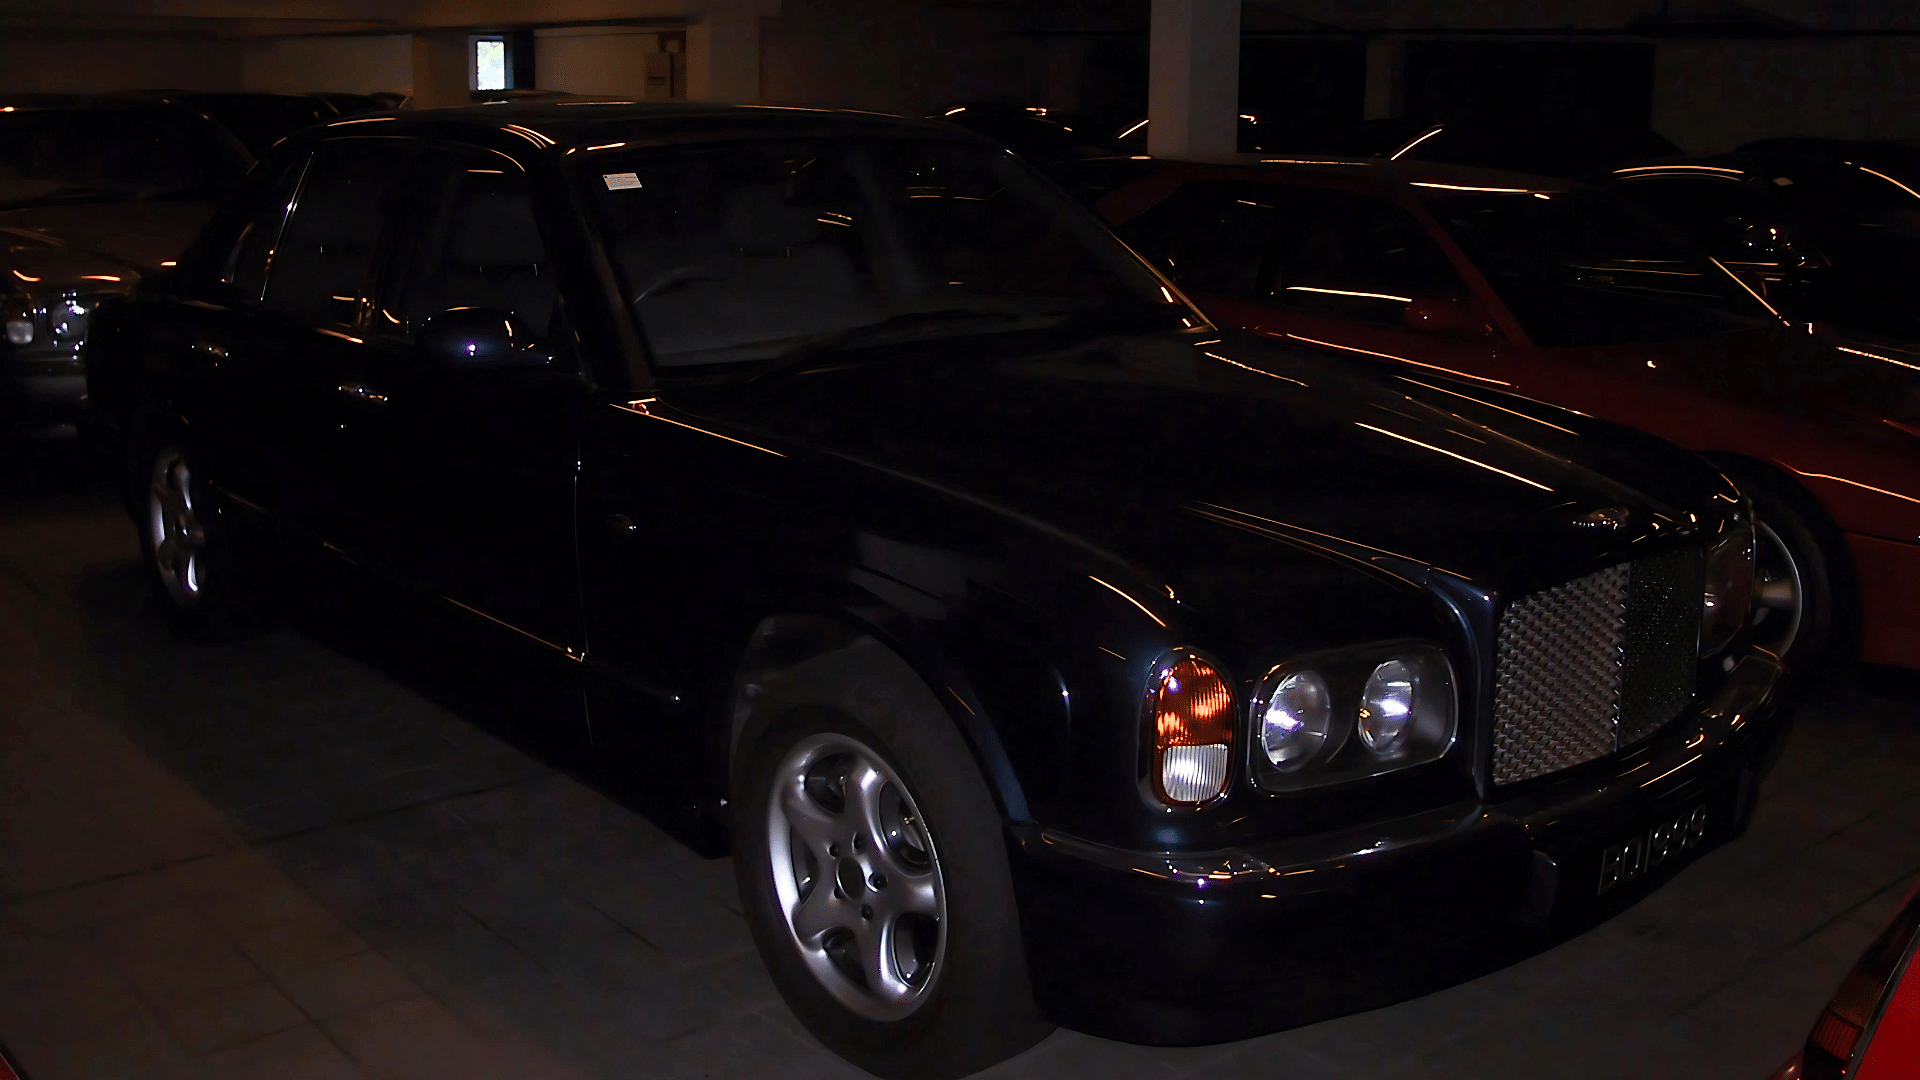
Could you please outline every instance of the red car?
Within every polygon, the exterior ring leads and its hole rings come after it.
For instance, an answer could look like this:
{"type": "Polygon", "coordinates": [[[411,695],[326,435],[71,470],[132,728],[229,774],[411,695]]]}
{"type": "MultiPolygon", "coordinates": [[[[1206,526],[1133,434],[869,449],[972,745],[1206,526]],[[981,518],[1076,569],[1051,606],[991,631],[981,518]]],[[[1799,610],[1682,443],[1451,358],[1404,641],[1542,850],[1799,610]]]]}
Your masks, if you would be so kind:
{"type": "Polygon", "coordinates": [[[1861,660],[1920,668],[1920,424],[1920,357],[1828,337],[1789,323],[1721,266],[1643,210],[1606,193],[1567,181],[1443,165],[1375,160],[1170,164],[1109,193],[1095,205],[1125,238],[1162,265],[1215,322],[1405,370],[1402,378],[1441,387],[1450,379],[1537,399],[1648,431],[1707,456],[1751,495],[1763,520],[1756,639],[1806,671],[1843,652],[1856,632],[1861,660]]]}
{"type": "Polygon", "coordinates": [[[1909,1080],[1920,1075],[1920,970],[1916,970],[1916,953],[1920,951],[1920,889],[1915,889],[1903,909],[1848,974],[1816,1022],[1803,1049],[1769,1079],[1776,1080],[1909,1080]]]}

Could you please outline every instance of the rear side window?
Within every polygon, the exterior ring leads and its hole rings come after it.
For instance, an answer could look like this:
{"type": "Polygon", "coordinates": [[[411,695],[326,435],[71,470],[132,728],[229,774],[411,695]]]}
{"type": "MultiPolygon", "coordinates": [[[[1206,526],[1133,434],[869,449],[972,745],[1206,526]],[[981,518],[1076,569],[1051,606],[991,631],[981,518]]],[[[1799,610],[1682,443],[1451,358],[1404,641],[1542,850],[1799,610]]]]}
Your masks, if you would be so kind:
{"type": "Polygon", "coordinates": [[[1408,210],[1375,196],[1333,189],[1295,188],[1278,244],[1276,271],[1269,287],[1275,302],[1296,309],[1401,327],[1406,304],[1415,299],[1466,299],[1471,294],[1442,248],[1408,210]]]}
{"type": "Polygon", "coordinates": [[[1767,230],[1774,223],[1766,205],[1735,176],[1663,176],[1622,180],[1616,189],[1644,206],[1676,228],[1688,234],[1712,255],[1725,261],[1749,261],[1764,257],[1771,240],[1767,230]]]}
{"type": "Polygon", "coordinates": [[[1243,182],[1212,180],[1188,183],[1126,224],[1124,230],[1142,253],[1161,263],[1181,286],[1191,292],[1237,299],[1254,298],[1273,274],[1273,243],[1279,216],[1274,204],[1292,189],[1243,182]]]}
{"type": "Polygon", "coordinates": [[[271,255],[263,304],[268,308],[304,321],[353,326],[367,291],[394,190],[407,167],[412,145],[398,140],[349,140],[321,146],[310,164],[276,249],[271,255]]]}
{"type": "Polygon", "coordinates": [[[280,240],[285,220],[311,156],[303,153],[283,158],[264,167],[236,194],[233,217],[223,222],[230,229],[236,221],[239,229],[221,256],[218,279],[246,299],[258,302],[265,290],[267,273],[272,255],[280,240]]]}
{"type": "Polygon", "coordinates": [[[1377,197],[1334,189],[1237,181],[1204,181],[1187,184],[1126,226],[1144,252],[1162,260],[1182,286],[1197,293],[1276,304],[1287,308],[1401,327],[1405,305],[1415,298],[1464,298],[1470,294],[1441,247],[1407,210],[1377,197]]]}

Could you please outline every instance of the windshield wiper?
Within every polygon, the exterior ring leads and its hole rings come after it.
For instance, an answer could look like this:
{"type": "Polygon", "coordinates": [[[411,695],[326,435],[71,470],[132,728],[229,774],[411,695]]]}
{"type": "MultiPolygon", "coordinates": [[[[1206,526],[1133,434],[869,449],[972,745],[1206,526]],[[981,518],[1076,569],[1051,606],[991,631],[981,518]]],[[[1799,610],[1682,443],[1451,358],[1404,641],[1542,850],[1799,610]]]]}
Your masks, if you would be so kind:
{"type": "MultiPolygon", "coordinates": [[[[1181,304],[1147,307],[1136,304],[1116,304],[1078,311],[1017,312],[962,308],[903,313],[880,321],[825,334],[761,362],[745,379],[749,383],[779,372],[795,369],[825,354],[884,339],[892,333],[911,327],[924,331],[945,328],[987,333],[983,323],[1025,323],[1031,329],[1147,329],[1167,326],[1187,309],[1181,304]]],[[[1000,332],[1018,327],[997,327],[1000,332]]]]}
{"type": "Polygon", "coordinates": [[[982,322],[1000,322],[1033,318],[1028,314],[999,311],[986,311],[963,308],[901,313],[882,320],[820,335],[780,354],[759,362],[750,372],[745,381],[752,382],[779,372],[799,367],[822,355],[885,337],[894,332],[911,327],[926,329],[941,327],[959,328],[982,322]]]}

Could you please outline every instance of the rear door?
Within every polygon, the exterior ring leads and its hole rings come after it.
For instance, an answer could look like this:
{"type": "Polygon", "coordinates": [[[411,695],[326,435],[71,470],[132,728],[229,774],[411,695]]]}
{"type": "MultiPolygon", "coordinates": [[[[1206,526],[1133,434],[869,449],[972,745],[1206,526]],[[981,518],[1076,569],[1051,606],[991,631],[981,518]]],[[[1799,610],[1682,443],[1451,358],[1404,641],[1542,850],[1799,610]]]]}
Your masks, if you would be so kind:
{"type": "Polygon", "coordinates": [[[350,139],[326,143],[296,165],[298,176],[285,211],[265,208],[236,243],[225,272],[235,302],[210,311],[187,347],[193,365],[217,391],[206,421],[222,428],[223,469],[236,495],[269,509],[320,541],[339,544],[358,511],[356,485],[335,466],[349,433],[337,420],[338,402],[355,397],[350,372],[361,368],[369,348],[362,329],[391,201],[414,150],[410,139],[350,139]]]}
{"type": "Polygon", "coordinates": [[[265,433],[263,441],[281,448],[286,513],[320,539],[351,552],[367,510],[363,478],[344,473],[339,464],[352,455],[353,426],[340,416],[340,405],[365,406],[364,391],[355,375],[378,350],[365,339],[364,328],[388,223],[417,144],[409,139],[348,139],[324,144],[316,150],[271,261],[261,305],[262,353],[276,358],[272,381],[286,388],[290,400],[282,433],[265,433]]]}

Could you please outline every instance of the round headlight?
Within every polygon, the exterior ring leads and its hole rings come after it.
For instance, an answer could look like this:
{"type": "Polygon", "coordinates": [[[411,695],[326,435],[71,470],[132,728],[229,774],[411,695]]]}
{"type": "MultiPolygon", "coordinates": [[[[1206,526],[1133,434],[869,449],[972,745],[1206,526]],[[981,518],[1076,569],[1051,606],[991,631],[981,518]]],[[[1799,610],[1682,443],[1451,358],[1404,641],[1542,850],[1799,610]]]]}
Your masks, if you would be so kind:
{"type": "Polygon", "coordinates": [[[1332,724],[1333,711],[1327,682],[1318,672],[1307,670],[1293,673],[1283,678],[1267,697],[1262,714],[1260,728],[1261,745],[1270,763],[1282,770],[1296,769],[1315,757],[1325,746],[1332,724]]]}
{"type": "Polygon", "coordinates": [[[1414,667],[1401,659],[1393,658],[1379,664],[1366,681],[1358,714],[1358,730],[1364,744],[1377,754],[1385,755],[1396,751],[1413,724],[1419,691],[1419,676],[1414,667]]]}

